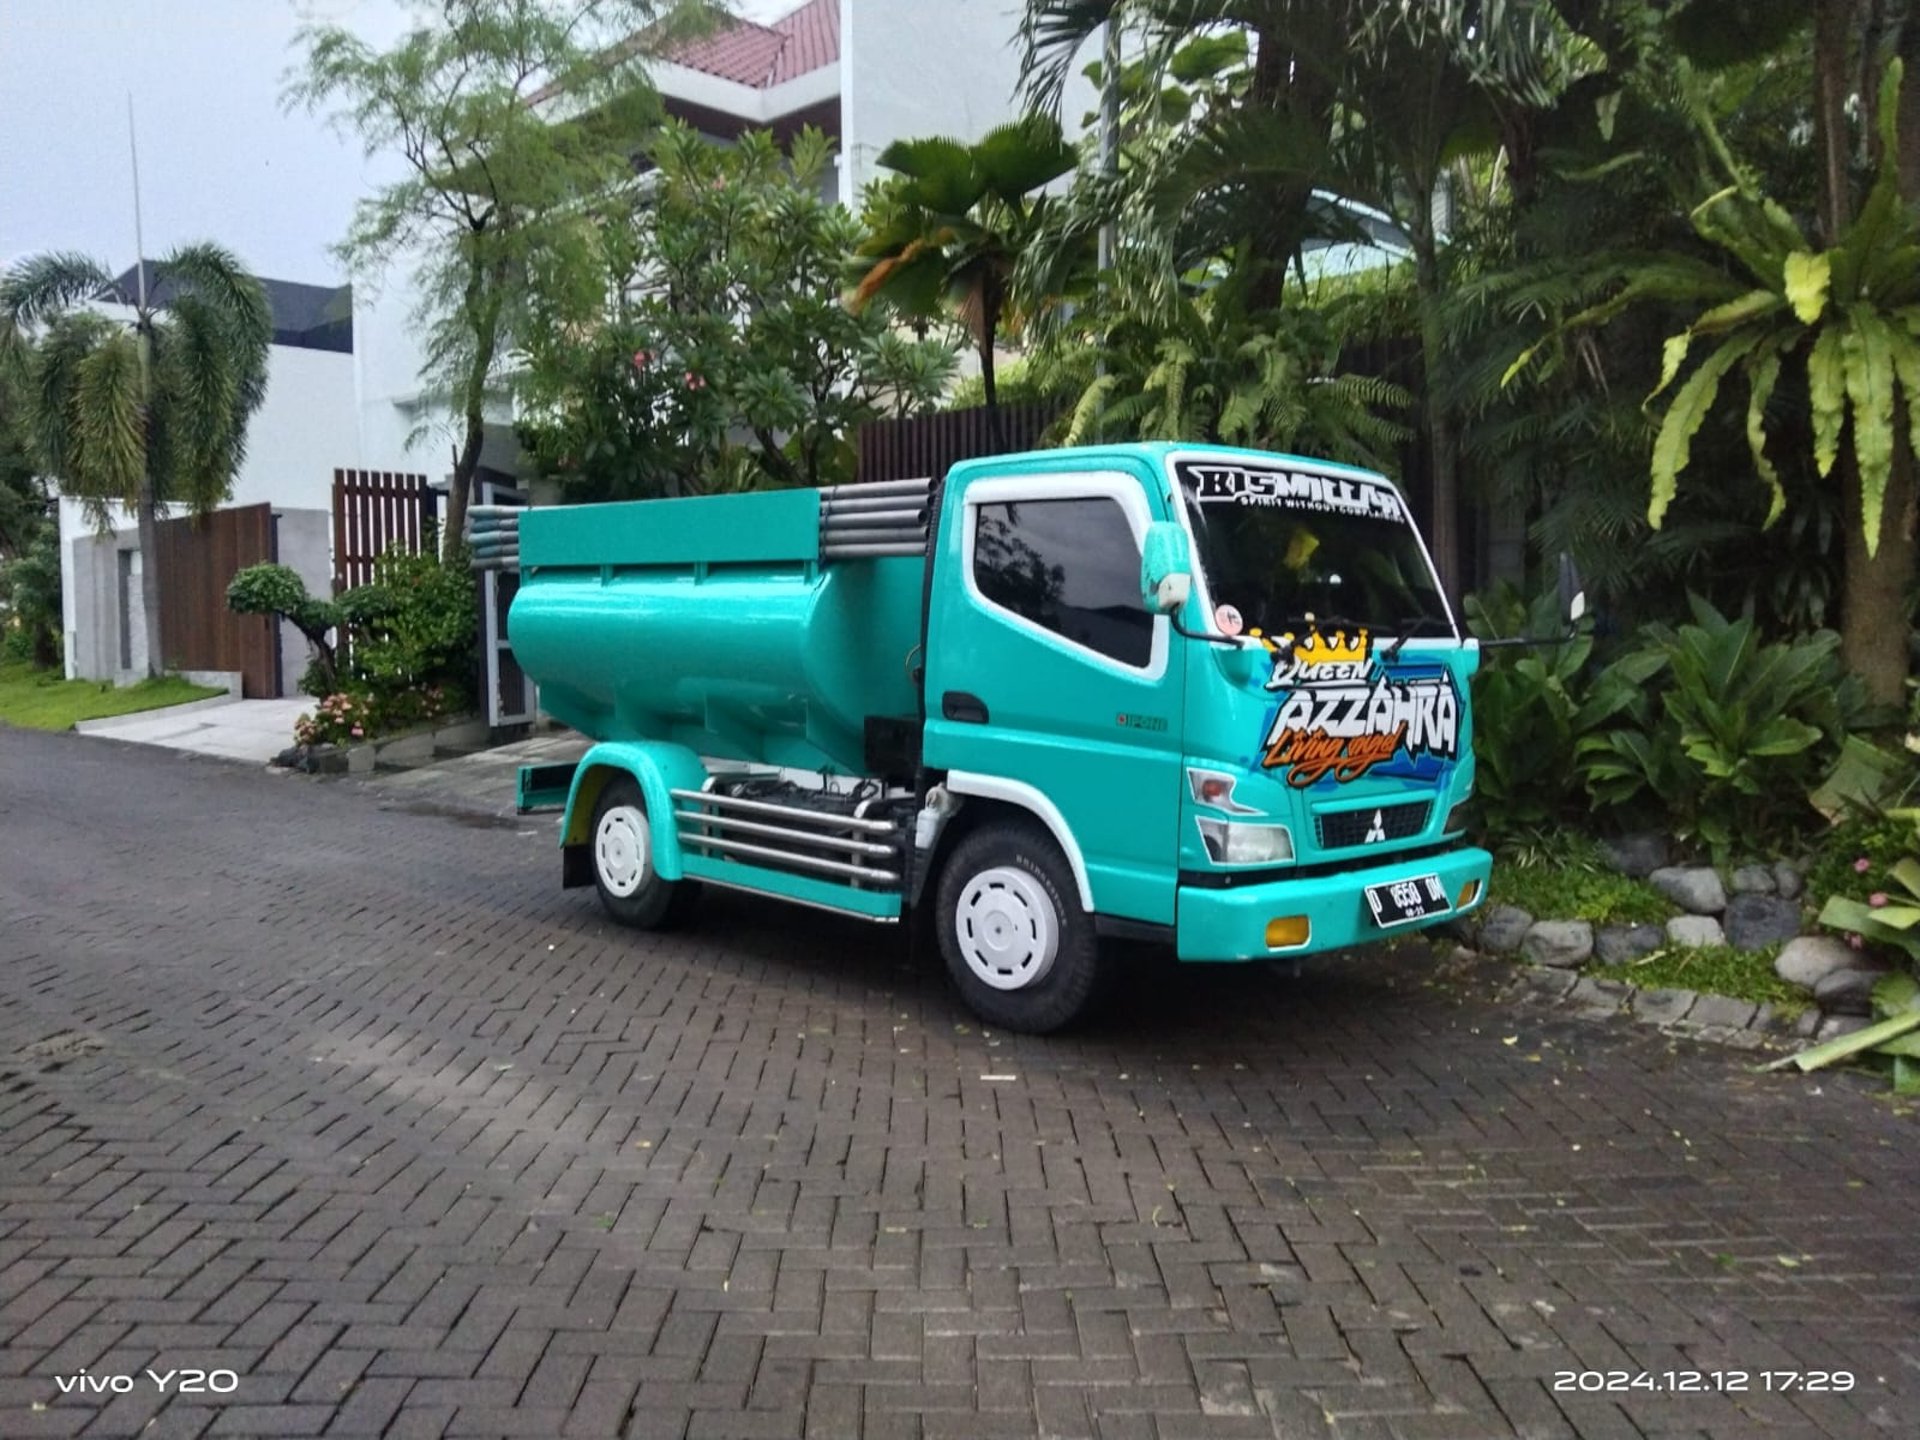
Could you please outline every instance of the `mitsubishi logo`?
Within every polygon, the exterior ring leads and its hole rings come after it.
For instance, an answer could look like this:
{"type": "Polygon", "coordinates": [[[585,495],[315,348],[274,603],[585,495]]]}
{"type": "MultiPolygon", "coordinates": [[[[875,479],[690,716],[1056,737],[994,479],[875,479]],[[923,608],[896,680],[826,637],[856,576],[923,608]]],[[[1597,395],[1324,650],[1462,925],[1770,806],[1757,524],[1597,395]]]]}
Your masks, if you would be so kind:
{"type": "Polygon", "coordinates": [[[1384,823],[1383,811],[1376,809],[1371,825],[1362,842],[1368,844],[1382,842],[1387,838],[1384,823]]]}

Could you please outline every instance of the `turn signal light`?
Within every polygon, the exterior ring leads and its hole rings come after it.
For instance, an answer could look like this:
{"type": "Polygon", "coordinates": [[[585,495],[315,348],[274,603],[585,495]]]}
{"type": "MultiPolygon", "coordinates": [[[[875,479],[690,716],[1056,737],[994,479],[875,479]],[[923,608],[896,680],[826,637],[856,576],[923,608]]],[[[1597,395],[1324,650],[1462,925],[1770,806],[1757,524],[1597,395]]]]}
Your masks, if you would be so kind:
{"type": "Polygon", "coordinates": [[[1456,909],[1465,909],[1476,901],[1480,893],[1481,882],[1476,879],[1468,881],[1460,891],[1456,904],[1456,909]]]}
{"type": "Polygon", "coordinates": [[[1265,934],[1266,944],[1269,949],[1295,948],[1305,944],[1310,937],[1310,918],[1303,915],[1272,918],[1266,926],[1265,934]]]}

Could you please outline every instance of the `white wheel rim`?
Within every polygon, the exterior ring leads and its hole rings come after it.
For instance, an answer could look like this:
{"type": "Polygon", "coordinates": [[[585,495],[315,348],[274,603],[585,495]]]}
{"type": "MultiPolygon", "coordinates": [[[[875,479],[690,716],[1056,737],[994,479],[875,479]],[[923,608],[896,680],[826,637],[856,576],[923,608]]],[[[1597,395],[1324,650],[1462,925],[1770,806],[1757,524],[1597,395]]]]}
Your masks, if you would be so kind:
{"type": "Polygon", "coordinates": [[[993,867],[974,876],[967,882],[958,900],[955,921],[959,951],[976,979],[997,990],[1013,991],[1039,983],[1051,969],[1059,950],[1060,922],[1051,899],[1041,885],[1027,872],[1009,867],[993,867]]]}
{"type": "Polygon", "coordinates": [[[650,872],[650,830],[645,814],[634,806],[615,806],[603,814],[597,825],[593,850],[597,875],[607,891],[618,898],[630,898],[643,886],[650,872]]]}

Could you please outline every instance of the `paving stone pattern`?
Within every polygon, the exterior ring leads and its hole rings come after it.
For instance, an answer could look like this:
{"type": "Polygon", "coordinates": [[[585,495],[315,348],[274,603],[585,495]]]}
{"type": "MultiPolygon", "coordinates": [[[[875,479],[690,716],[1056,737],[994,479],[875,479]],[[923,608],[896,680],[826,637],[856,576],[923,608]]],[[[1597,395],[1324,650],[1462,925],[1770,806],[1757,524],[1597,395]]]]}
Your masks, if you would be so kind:
{"type": "Polygon", "coordinates": [[[0,1436],[171,1436],[1100,1437],[1104,1440],[1852,1437],[1920,1432],[1920,1254],[1911,1243],[1916,1123],[1865,1082],[1755,1075],[1744,1058],[1635,1028],[1502,1007],[1474,974],[1442,972],[1420,947],[1281,974],[1141,961],[1103,1019],[1052,1041],[985,1035],[895,937],[847,922],[718,897],[688,935],[638,938],[604,924],[590,897],[560,892],[550,831],[381,808],[378,792],[65,737],[5,733],[0,753],[0,1436]],[[1747,1394],[1556,1393],[1554,1372],[1734,1371],[1753,1375],[1747,1394]],[[160,1394],[144,1370],[231,1369],[233,1394],[160,1394]],[[1764,1391],[1761,1371],[1848,1370],[1852,1394],[1764,1391]],[[62,1394],[56,1377],[141,1377],[128,1394],[62,1394]]]}

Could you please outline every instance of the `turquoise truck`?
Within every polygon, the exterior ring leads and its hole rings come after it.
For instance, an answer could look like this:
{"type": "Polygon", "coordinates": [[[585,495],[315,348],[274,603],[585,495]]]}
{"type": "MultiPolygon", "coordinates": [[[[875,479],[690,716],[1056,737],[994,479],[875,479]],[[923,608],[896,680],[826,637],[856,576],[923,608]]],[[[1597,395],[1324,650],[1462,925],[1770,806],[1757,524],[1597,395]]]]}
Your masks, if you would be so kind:
{"type": "Polygon", "coordinates": [[[1159,444],[1077,448],[968,461],[941,479],[477,514],[478,562],[520,570],[507,624],[511,647],[551,716],[597,741],[576,765],[527,767],[520,776],[522,809],[559,808],[563,884],[595,888],[609,916],[645,930],[683,923],[703,887],[725,888],[887,925],[929,917],[952,980],[967,1005],[991,1025],[1042,1034],[1074,1021],[1099,987],[1109,938],[1158,941],[1192,963],[1286,959],[1422,930],[1482,903],[1491,857],[1465,838],[1474,775],[1468,683],[1480,651],[1458,628],[1402,494],[1383,475],[1323,461],[1222,447],[1159,444]]]}

